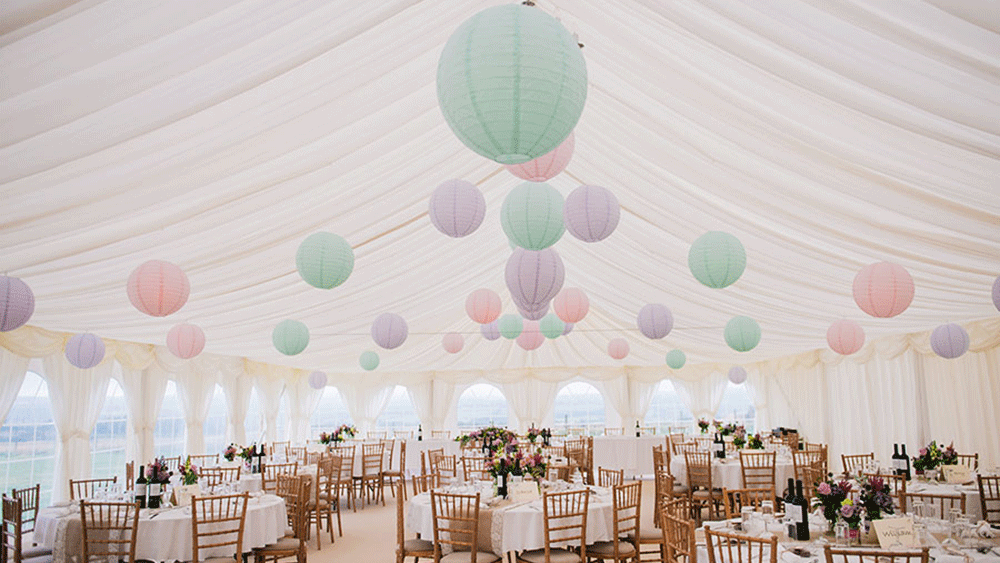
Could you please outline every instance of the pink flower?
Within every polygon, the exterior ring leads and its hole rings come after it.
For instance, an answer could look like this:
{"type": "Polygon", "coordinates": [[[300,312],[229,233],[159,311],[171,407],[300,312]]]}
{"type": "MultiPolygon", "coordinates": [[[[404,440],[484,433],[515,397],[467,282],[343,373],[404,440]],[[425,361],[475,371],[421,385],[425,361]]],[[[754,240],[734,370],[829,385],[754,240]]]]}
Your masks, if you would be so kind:
{"type": "Polygon", "coordinates": [[[927,448],[925,447],[926,448],[921,448],[919,451],[919,455],[922,456],[928,455],[927,454],[927,448]]]}
{"type": "Polygon", "coordinates": [[[825,482],[823,482],[818,486],[817,490],[820,494],[825,495],[829,495],[831,492],[831,488],[829,484],[825,482]]]}

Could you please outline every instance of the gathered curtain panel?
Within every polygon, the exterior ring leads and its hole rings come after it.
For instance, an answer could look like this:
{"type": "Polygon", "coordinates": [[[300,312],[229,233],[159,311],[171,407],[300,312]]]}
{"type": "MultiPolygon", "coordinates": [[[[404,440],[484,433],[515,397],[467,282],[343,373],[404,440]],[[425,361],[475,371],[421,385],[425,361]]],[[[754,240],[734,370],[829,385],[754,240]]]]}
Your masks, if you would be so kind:
{"type": "Polygon", "coordinates": [[[5,348],[0,347],[0,421],[5,420],[21,388],[26,374],[30,358],[19,355],[9,351],[5,348]]]}
{"type": "Polygon", "coordinates": [[[364,433],[373,429],[376,421],[386,407],[395,387],[395,383],[375,383],[360,379],[349,382],[338,385],[338,389],[345,404],[359,432],[364,433]]]}
{"type": "Polygon", "coordinates": [[[555,398],[559,388],[559,383],[533,379],[526,379],[520,382],[504,383],[501,388],[518,422],[517,428],[521,431],[527,430],[531,424],[540,425],[551,412],[555,398]]]}
{"type": "Polygon", "coordinates": [[[230,372],[220,374],[220,384],[225,394],[227,419],[227,441],[242,445],[247,444],[245,422],[248,414],[251,397],[254,386],[254,379],[246,374],[242,366],[242,361],[237,368],[230,372]]]}
{"type": "Polygon", "coordinates": [[[137,460],[140,464],[152,461],[156,455],[155,434],[156,423],[161,409],[168,380],[166,372],[155,367],[150,367],[145,369],[129,368],[122,366],[119,378],[125,397],[129,429],[126,446],[126,459],[137,460]]]}
{"type": "Polygon", "coordinates": [[[294,444],[303,443],[310,438],[310,419],[317,408],[324,389],[314,389],[309,382],[308,373],[304,372],[298,374],[286,383],[286,392],[289,403],[289,438],[294,444]]]}
{"type": "Polygon", "coordinates": [[[417,415],[423,428],[428,434],[433,430],[445,430],[447,420],[454,406],[456,385],[450,382],[436,379],[424,379],[407,384],[406,388],[417,415]]]}

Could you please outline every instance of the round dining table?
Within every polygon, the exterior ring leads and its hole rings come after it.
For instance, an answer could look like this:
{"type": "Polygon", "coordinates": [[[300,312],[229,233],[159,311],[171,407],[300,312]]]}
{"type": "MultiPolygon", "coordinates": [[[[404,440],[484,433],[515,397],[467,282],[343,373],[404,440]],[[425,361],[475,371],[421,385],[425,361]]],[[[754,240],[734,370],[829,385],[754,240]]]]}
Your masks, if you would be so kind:
{"type": "MultiPolygon", "coordinates": [[[[741,465],[738,457],[728,457],[723,459],[712,458],[712,481],[713,487],[718,488],[736,489],[744,487],[741,465]]],[[[791,458],[777,457],[775,465],[775,489],[779,496],[786,487],[787,479],[795,477],[794,466],[791,458]]],[[[670,471],[678,484],[687,486],[687,467],[683,455],[675,455],[670,461],[670,471]]]]}

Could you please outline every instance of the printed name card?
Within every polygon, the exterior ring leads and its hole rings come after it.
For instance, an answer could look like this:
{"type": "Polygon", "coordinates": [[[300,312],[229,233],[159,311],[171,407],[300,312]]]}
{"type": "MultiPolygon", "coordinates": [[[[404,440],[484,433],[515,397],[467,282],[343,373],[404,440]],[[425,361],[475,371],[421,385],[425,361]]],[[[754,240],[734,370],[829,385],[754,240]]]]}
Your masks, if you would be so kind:
{"type": "Polygon", "coordinates": [[[947,483],[966,483],[972,480],[970,468],[964,465],[943,465],[942,468],[943,474],[947,483]]]}
{"type": "Polygon", "coordinates": [[[918,547],[918,542],[915,532],[912,518],[906,517],[900,518],[881,519],[873,521],[873,526],[877,535],[880,547],[884,549],[888,549],[898,547],[918,547]]]}
{"type": "Polygon", "coordinates": [[[536,481],[521,481],[519,482],[512,482],[508,484],[508,497],[513,503],[530,502],[540,497],[536,481]]]}
{"type": "Polygon", "coordinates": [[[175,487],[173,493],[175,506],[187,506],[191,504],[192,497],[201,495],[202,491],[197,483],[192,485],[182,485],[175,487]]]}

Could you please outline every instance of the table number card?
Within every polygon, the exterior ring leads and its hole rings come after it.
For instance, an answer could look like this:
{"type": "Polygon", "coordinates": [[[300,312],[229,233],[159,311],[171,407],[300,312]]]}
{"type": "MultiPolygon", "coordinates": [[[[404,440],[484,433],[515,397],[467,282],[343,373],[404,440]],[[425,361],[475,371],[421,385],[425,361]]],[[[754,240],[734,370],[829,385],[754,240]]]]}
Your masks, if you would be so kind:
{"type": "Polygon", "coordinates": [[[884,549],[888,549],[896,547],[918,547],[918,542],[915,532],[912,518],[907,517],[899,518],[882,519],[876,520],[872,523],[875,530],[880,547],[884,549]]]}
{"type": "Polygon", "coordinates": [[[181,485],[174,488],[173,497],[174,495],[174,506],[190,506],[192,497],[201,495],[202,491],[197,483],[192,485],[181,485]]]}
{"type": "Polygon", "coordinates": [[[508,497],[513,503],[530,502],[540,497],[536,481],[522,481],[520,482],[512,482],[508,484],[508,497]]]}
{"type": "Polygon", "coordinates": [[[972,481],[970,468],[964,465],[941,465],[943,474],[947,483],[965,483],[972,481]]]}

